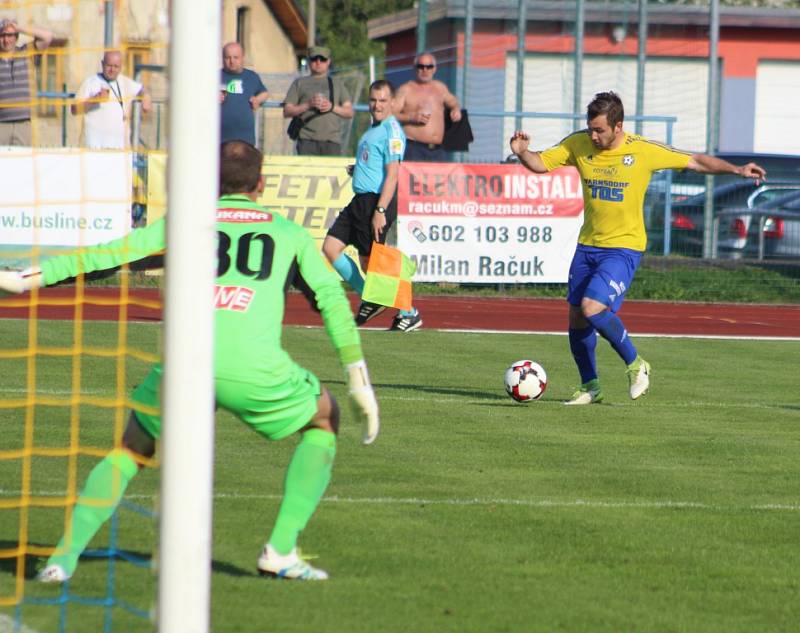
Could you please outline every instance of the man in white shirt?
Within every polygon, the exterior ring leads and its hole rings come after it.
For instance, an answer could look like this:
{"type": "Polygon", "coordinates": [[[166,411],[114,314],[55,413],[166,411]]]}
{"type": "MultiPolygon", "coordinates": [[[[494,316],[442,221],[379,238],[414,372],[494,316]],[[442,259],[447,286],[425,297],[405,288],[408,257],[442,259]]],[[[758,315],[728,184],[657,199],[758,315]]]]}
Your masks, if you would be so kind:
{"type": "Polygon", "coordinates": [[[76,102],[70,107],[73,115],[84,114],[84,143],[87,148],[126,149],[130,144],[129,123],[134,100],[141,100],[142,112],[149,112],[151,108],[151,101],[142,84],[121,74],[122,54],[118,51],[107,51],[101,61],[102,72],[90,77],[83,82],[76,95],[76,102]]]}

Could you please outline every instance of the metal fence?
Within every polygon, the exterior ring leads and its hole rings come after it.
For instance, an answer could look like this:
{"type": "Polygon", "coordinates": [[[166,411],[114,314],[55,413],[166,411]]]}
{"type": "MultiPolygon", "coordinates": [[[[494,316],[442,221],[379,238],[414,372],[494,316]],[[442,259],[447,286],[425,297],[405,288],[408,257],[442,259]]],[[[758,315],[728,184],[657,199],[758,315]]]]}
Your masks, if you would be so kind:
{"type": "MultiPolygon", "coordinates": [[[[717,177],[713,182],[711,248],[710,259],[764,260],[777,257],[800,260],[800,248],[789,246],[795,221],[790,211],[770,204],[770,200],[753,198],[759,187],[732,177],[717,177]],[[780,234],[772,230],[770,218],[783,220],[780,224],[787,228],[780,234]]],[[[707,182],[705,177],[690,172],[673,174],[670,170],[654,175],[643,208],[649,236],[648,249],[650,253],[665,256],[703,257],[703,249],[707,182]]],[[[506,160],[510,152],[508,141],[513,130],[520,126],[534,133],[554,122],[573,124],[582,122],[584,114],[475,109],[468,113],[476,129],[486,129],[482,122],[491,122],[495,132],[489,142],[478,143],[476,149],[452,155],[457,162],[494,163],[506,160]]],[[[270,100],[264,103],[256,119],[256,140],[266,154],[289,155],[294,153],[294,144],[286,134],[287,120],[282,117],[282,101],[270,100]]],[[[168,130],[165,124],[168,113],[168,102],[156,96],[152,113],[144,119],[135,108],[133,127],[134,147],[141,154],[167,147],[168,130]]],[[[765,161],[770,178],[760,189],[781,193],[800,190],[800,157],[760,156],[743,154],[729,159],[740,163],[748,160],[765,161]]],[[[673,116],[628,116],[626,122],[635,127],[646,125],[655,132],[650,137],[671,145],[681,120],[673,116]]],[[[370,123],[366,104],[355,103],[356,116],[344,129],[342,138],[343,154],[354,155],[357,139],[370,123]]],[[[295,74],[281,75],[264,75],[272,94],[284,97],[295,74]]],[[[365,78],[361,72],[349,71],[346,75],[352,94],[360,94],[365,78]]],[[[40,100],[55,100],[64,110],[73,93],[39,93],[40,100]]],[[[70,145],[65,124],[61,144],[70,145]]],[[[545,137],[544,143],[559,140],[545,137]]],[[[140,157],[136,163],[140,166],[144,163],[140,157]]]]}

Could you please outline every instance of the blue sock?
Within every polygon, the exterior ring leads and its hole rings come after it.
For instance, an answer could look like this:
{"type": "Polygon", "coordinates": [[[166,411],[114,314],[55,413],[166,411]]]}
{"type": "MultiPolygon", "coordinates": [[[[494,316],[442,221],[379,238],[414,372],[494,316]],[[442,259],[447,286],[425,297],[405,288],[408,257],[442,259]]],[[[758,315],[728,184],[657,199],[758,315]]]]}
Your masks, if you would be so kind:
{"type": "Polygon", "coordinates": [[[597,378],[595,349],[597,341],[596,331],[594,327],[589,326],[583,329],[574,329],[570,328],[568,332],[571,352],[576,363],[580,374],[582,385],[597,378]]]}
{"type": "Polygon", "coordinates": [[[339,256],[332,264],[333,267],[339,274],[350,286],[350,287],[360,295],[362,294],[364,286],[364,280],[360,273],[358,268],[353,260],[343,252],[339,256]]]}
{"type": "Polygon", "coordinates": [[[637,356],[637,351],[630,339],[623,323],[617,315],[607,310],[589,317],[585,317],[598,332],[612,345],[613,349],[617,352],[627,365],[634,361],[637,356]]]}
{"type": "Polygon", "coordinates": [[[417,310],[412,306],[410,310],[406,311],[401,310],[397,313],[402,317],[410,317],[414,316],[417,312],[417,310]]]}

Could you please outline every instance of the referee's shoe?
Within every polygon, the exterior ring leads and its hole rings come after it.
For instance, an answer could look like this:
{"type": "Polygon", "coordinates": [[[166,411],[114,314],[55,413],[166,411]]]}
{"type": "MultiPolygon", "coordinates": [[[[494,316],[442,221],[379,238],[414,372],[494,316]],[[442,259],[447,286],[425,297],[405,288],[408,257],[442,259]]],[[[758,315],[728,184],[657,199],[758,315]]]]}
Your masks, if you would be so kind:
{"type": "Polygon", "coordinates": [[[408,316],[403,316],[402,314],[398,313],[393,322],[390,331],[410,332],[422,326],[422,320],[419,311],[415,309],[414,315],[408,316]]]}
{"type": "Polygon", "coordinates": [[[357,312],[355,321],[358,326],[363,325],[386,310],[386,306],[380,305],[372,302],[362,301],[357,312]]]}

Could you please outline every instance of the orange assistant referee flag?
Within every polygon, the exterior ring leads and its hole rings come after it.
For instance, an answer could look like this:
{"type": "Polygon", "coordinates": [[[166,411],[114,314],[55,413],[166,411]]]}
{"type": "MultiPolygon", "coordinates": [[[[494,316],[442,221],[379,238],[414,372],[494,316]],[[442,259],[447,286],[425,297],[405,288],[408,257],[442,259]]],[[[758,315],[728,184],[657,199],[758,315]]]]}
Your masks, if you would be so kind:
{"type": "Polygon", "coordinates": [[[411,280],[416,270],[416,264],[398,249],[374,242],[372,247],[367,269],[364,289],[362,295],[362,300],[403,310],[410,310],[412,306],[412,285],[411,280]]]}

